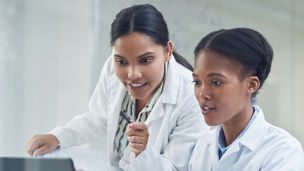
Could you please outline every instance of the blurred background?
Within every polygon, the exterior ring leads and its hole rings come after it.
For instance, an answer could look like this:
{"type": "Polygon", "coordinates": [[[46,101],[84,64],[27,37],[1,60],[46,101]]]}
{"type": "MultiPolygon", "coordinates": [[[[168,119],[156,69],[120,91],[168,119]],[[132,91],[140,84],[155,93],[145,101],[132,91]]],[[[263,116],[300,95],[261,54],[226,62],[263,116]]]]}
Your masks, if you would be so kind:
{"type": "MultiPolygon", "coordinates": [[[[80,114],[87,109],[87,103],[93,90],[104,62],[111,52],[109,36],[110,26],[116,14],[122,9],[138,3],[151,3],[162,12],[169,27],[170,37],[174,43],[175,49],[193,64],[193,49],[202,37],[210,32],[221,28],[248,27],[258,30],[267,38],[274,50],[274,58],[272,70],[261,92],[257,97],[257,104],[263,108],[267,120],[274,125],[284,128],[304,144],[304,66],[303,50],[304,42],[304,0],[279,1],[273,0],[163,0],[146,1],[132,0],[51,0],[0,0],[0,156],[26,156],[24,148],[26,143],[33,134],[46,133],[56,126],[64,124],[76,115],[80,114]]],[[[87,145],[92,148],[105,149],[103,141],[87,145]]]]}

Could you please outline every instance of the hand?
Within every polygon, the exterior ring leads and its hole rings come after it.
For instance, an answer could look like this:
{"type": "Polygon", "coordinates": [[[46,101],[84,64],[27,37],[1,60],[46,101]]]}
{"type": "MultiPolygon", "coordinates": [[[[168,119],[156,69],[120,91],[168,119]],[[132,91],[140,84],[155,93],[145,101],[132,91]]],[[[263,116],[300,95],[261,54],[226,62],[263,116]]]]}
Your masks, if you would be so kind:
{"type": "Polygon", "coordinates": [[[147,127],[144,123],[131,121],[125,133],[128,137],[129,143],[129,147],[130,145],[131,149],[135,154],[137,156],[143,151],[146,149],[147,141],[148,143],[149,133],[147,127]]]}
{"type": "Polygon", "coordinates": [[[45,153],[51,152],[59,146],[59,141],[54,135],[50,134],[43,134],[41,135],[34,135],[29,141],[26,146],[26,152],[30,155],[36,157],[34,156],[39,156],[45,153]]]}

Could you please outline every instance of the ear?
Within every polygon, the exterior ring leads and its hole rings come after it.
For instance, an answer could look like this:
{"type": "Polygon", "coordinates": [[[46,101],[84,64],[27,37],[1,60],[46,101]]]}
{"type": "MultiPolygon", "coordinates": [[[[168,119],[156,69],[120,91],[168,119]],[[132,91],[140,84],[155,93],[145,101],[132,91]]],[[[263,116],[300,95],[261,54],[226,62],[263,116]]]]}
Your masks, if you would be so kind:
{"type": "Polygon", "coordinates": [[[167,47],[165,49],[165,62],[169,61],[171,54],[172,56],[173,50],[173,45],[172,41],[169,40],[167,44],[167,47]]]}
{"type": "Polygon", "coordinates": [[[252,94],[258,90],[260,86],[260,82],[258,77],[256,76],[250,76],[248,80],[248,90],[250,94],[252,94]]]}

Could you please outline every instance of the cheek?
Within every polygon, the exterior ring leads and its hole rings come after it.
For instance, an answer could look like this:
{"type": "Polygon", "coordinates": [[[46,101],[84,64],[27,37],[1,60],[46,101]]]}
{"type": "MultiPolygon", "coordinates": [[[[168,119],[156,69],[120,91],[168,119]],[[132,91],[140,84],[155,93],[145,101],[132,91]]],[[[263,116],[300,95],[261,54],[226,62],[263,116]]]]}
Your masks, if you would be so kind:
{"type": "Polygon", "coordinates": [[[162,79],[164,74],[164,63],[159,62],[157,63],[153,64],[155,65],[150,65],[150,67],[145,68],[145,73],[146,77],[148,77],[154,80],[157,80],[158,81],[162,79]]]}
{"type": "Polygon", "coordinates": [[[241,95],[243,90],[239,87],[228,87],[224,90],[226,91],[219,92],[222,93],[216,97],[221,97],[218,100],[225,110],[229,111],[235,108],[241,104],[244,99],[243,99],[241,95]]]}

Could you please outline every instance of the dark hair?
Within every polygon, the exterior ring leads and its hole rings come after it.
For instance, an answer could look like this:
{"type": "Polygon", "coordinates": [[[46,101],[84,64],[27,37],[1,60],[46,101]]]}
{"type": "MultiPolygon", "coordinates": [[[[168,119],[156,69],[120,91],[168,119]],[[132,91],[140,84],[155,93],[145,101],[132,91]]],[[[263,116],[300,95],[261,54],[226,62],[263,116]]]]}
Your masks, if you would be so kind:
{"type": "MultiPolygon", "coordinates": [[[[194,51],[196,57],[200,50],[211,50],[216,52],[230,59],[236,60],[242,64],[244,68],[241,75],[241,79],[248,75],[252,75],[258,77],[260,81],[260,86],[258,90],[261,88],[268,75],[270,71],[273,57],[273,52],[272,48],[264,37],[258,32],[252,29],[246,28],[237,28],[233,29],[223,29],[210,33],[201,40],[196,47],[194,51]]],[[[258,92],[257,91],[252,94],[252,97],[255,97],[258,92]]]]}
{"type": "MultiPolygon", "coordinates": [[[[111,46],[113,46],[115,40],[122,36],[135,32],[142,33],[146,35],[150,36],[155,43],[166,47],[169,40],[169,34],[167,26],[162,14],[153,6],[149,4],[145,4],[143,5],[135,5],[131,7],[123,9],[117,14],[111,26],[111,31],[110,35],[111,39],[111,46]]],[[[192,71],[193,67],[180,55],[173,51],[173,54],[177,62],[192,71]]]]}

